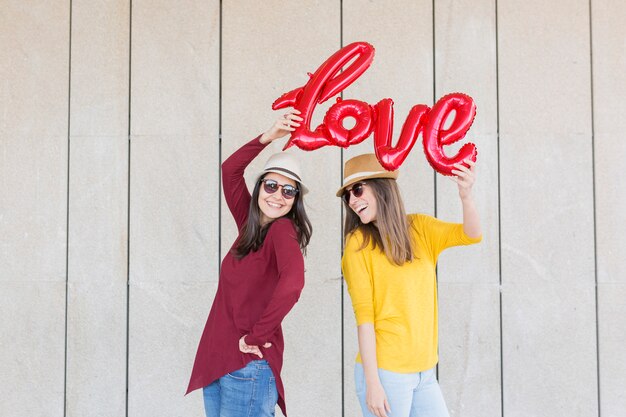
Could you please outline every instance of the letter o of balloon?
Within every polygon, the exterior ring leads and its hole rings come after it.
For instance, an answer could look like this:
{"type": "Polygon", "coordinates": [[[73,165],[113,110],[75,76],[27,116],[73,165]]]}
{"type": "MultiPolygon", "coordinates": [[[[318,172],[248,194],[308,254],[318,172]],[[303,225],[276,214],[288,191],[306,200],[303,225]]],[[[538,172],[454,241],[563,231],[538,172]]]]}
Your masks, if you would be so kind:
{"type": "Polygon", "coordinates": [[[362,101],[352,100],[337,101],[326,113],[324,119],[324,124],[328,130],[331,140],[335,145],[346,148],[353,144],[357,144],[365,140],[371,134],[373,126],[373,113],[369,104],[362,101]],[[353,117],[356,121],[356,125],[347,130],[343,125],[343,120],[348,117],[353,117]]]}

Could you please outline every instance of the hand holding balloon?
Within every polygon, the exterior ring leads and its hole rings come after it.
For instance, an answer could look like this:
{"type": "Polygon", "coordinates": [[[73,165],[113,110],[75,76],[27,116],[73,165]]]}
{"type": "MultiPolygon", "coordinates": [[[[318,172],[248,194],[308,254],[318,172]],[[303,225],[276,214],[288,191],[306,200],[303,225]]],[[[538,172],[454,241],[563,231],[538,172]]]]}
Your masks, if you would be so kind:
{"type": "Polygon", "coordinates": [[[472,188],[475,182],[476,177],[475,170],[475,162],[469,158],[460,163],[454,163],[454,169],[450,170],[453,176],[449,177],[458,185],[459,197],[463,200],[472,196],[472,188]]]}
{"type": "Polygon", "coordinates": [[[297,115],[301,113],[295,109],[291,109],[277,120],[270,129],[263,133],[260,139],[260,143],[268,143],[285,136],[300,126],[300,123],[303,119],[297,115]]]}
{"type": "Polygon", "coordinates": [[[450,178],[457,183],[462,206],[463,216],[463,230],[466,235],[471,238],[478,238],[482,236],[482,231],[480,221],[480,217],[472,195],[472,188],[476,179],[475,162],[470,159],[467,159],[459,163],[454,164],[454,168],[451,172],[454,176],[450,178]]]}

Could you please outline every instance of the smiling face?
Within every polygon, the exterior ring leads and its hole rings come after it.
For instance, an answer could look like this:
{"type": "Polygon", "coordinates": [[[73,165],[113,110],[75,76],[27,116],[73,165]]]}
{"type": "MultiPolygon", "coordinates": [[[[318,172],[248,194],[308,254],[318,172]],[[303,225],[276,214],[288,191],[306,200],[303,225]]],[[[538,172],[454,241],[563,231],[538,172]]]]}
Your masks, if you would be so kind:
{"type": "MultiPolygon", "coordinates": [[[[276,219],[284,216],[288,214],[293,206],[297,197],[289,199],[285,198],[282,194],[282,186],[275,192],[270,194],[266,192],[262,183],[259,190],[258,205],[261,212],[260,221],[262,226],[276,219]]],[[[265,174],[264,179],[269,179],[274,180],[281,185],[290,185],[296,188],[297,184],[296,181],[277,173],[272,172],[265,174]]]]}
{"type": "Polygon", "coordinates": [[[359,218],[362,224],[366,224],[376,221],[377,209],[377,203],[376,198],[369,184],[363,182],[362,189],[362,193],[359,197],[355,197],[351,191],[350,194],[350,199],[348,205],[359,218]]]}

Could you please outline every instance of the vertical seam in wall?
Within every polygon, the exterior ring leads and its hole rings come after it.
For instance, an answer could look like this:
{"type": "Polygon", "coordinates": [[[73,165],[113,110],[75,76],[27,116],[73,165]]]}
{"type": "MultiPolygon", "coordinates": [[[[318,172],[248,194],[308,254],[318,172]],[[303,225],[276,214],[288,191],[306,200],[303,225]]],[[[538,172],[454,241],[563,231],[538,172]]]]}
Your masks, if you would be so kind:
{"type": "MultiPolygon", "coordinates": [[[[435,0],[432,0],[432,55],[432,68],[433,80],[432,101],[434,105],[436,98],[436,53],[435,24],[436,20],[435,9],[435,0]]],[[[432,168],[433,180],[433,215],[437,217],[437,172],[432,168]]],[[[435,265],[436,286],[437,290],[437,298],[439,295],[438,265],[435,265]]],[[[436,369],[436,376],[439,380],[439,362],[437,362],[436,369]]],[[[439,345],[437,345],[437,355],[439,355],[439,345]]]]}
{"type": "MultiPolygon", "coordinates": [[[[345,378],[346,374],[345,369],[345,337],[344,296],[344,282],[342,270],[340,271],[340,302],[341,310],[340,314],[341,318],[341,327],[340,331],[341,343],[341,405],[342,417],[345,417],[345,378]]],[[[341,255],[343,258],[343,222],[344,206],[341,202],[340,209],[340,241],[341,255]]],[[[343,0],[340,0],[340,48],[342,48],[344,43],[343,34],[343,0]]],[[[344,152],[343,148],[340,148],[340,184],[343,184],[343,174],[344,152]]],[[[343,90],[340,95],[343,99],[343,90]]]]}
{"type": "Polygon", "coordinates": [[[222,153],[222,31],[223,29],[222,24],[223,2],[224,1],[220,0],[219,4],[218,41],[218,76],[219,80],[218,85],[218,164],[217,168],[218,174],[217,176],[218,180],[218,194],[218,257],[217,266],[218,278],[221,272],[221,261],[222,257],[221,253],[222,239],[222,230],[221,226],[222,222],[222,198],[221,175],[222,153]]]}
{"type": "Polygon", "coordinates": [[[65,285],[65,294],[64,353],[64,380],[63,411],[64,417],[67,415],[67,382],[68,360],[68,316],[69,294],[69,237],[70,231],[69,227],[70,215],[70,163],[71,141],[71,73],[72,45],[72,0],[69,1],[69,33],[68,56],[68,69],[67,124],[67,161],[66,204],[66,253],[65,266],[66,270],[65,285]]]}
{"type": "Polygon", "coordinates": [[[497,165],[497,180],[498,220],[498,263],[499,285],[499,327],[500,333],[499,337],[500,347],[500,400],[501,416],[504,417],[504,382],[503,359],[503,337],[502,308],[502,250],[501,217],[501,193],[500,170],[500,130],[499,85],[499,40],[498,36],[499,32],[498,19],[498,1],[495,0],[495,40],[496,46],[495,50],[496,78],[496,121],[497,165]]]}
{"type": "Polygon", "coordinates": [[[594,102],[594,84],[593,61],[593,30],[592,7],[592,0],[589,0],[589,41],[590,63],[590,86],[591,108],[591,132],[592,176],[593,215],[593,234],[594,256],[595,311],[596,327],[596,358],[597,380],[597,408],[598,416],[601,416],[601,384],[600,377],[601,373],[600,364],[600,346],[599,323],[599,292],[598,281],[597,240],[597,225],[596,202],[596,180],[595,157],[595,122],[594,113],[595,109],[594,102]]]}
{"type": "Polygon", "coordinates": [[[127,172],[127,243],[127,259],[126,314],[126,355],[125,378],[125,416],[128,417],[129,405],[129,390],[130,340],[130,257],[131,231],[130,227],[131,217],[131,128],[132,117],[131,119],[132,97],[132,57],[132,0],[129,0],[129,41],[128,45],[129,49],[128,54],[128,127],[127,136],[128,134],[127,172]]]}
{"type": "Polygon", "coordinates": [[[219,31],[218,62],[219,81],[218,85],[218,164],[217,168],[218,172],[217,179],[218,177],[218,257],[217,261],[218,271],[218,281],[221,271],[221,261],[222,257],[221,253],[222,229],[222,186],[221,175],[222,153],[222,32],[223,28],[222,24],[223,16],[223,2],[220,0],[219,7],[219,31]]]}
{"type": "MultiPolygon", "coordinates": [[[[435,27],[436,21],[435,4],[435,0],[432,0],[432,51],[433,55],[432,60],[433,86],[433,92],[432,99],[433,105],[436,101],[436,38],[435,27]]],[[[434,204],[433,208],[435,218],[437,215],[437,173],[433,168],[434,196],[434,204]]]]}

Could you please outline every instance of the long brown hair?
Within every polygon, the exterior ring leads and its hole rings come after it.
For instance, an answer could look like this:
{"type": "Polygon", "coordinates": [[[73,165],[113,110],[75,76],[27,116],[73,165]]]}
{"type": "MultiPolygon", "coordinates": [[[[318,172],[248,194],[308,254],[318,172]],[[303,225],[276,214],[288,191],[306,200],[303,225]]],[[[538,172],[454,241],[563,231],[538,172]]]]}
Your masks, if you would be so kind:
{"type": "MultiPolygon", "coordinates": [[[[236,258],[241,259],[251,252],[257,251],[263,243],[266,235],[272,222],[261,226],[261,212],[258,203],[261,181],[264,176],[257,179],[251,198],[248,215],[246,223],[242,229],[236,245],[233,249],[233,254],[236,258]]],[[[303,201],[302,190],[296,194],[294,203],[289,212],[284,217],[289,218],[292,220],[296,230],[298,243],[303,254],[306,254],[306,247],[309,243],[312,232],[312,225],[306,213],[303,201]]],[[[296,181],[296,187],[301,190],[300,183],[296,181]]]]}
{"type": "Polygon", "coordinates": [[[377,208],[376,221],[366,224],[362,224],[357,214],[344,202],[346,209],[346,214],[344,228],[344,239],[357,230],[362,232],[364,239],[360,249],[366,248],[371,240],[375,250],[378,246],[392,264],[401,265],[416,258],[415,245],[411,236],[403,202],[395,179],[384,179],[378,178],[364,181],[371,189],[376,200],[377,208]]]}

